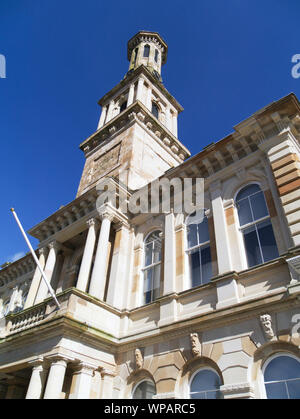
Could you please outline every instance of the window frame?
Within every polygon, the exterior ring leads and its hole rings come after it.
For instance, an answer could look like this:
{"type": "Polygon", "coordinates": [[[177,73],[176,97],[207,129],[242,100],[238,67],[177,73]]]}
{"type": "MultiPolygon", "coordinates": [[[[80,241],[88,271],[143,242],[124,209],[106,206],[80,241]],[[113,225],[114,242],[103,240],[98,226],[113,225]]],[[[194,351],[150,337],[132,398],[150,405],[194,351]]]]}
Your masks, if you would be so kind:
{"type": "MultiPolygon", "coordinates": [[[[279,249],[274,231],[269,208],[266,199],[264,190],[259,182],[249,182],[249,183],[242,185],[236,192],[233,199],[234,203],[234,207],[236,212],[236,218],[238,221],[239,243],[242,247],[243,251],[243,267],[246,269],[250,269],[261,265],[270,261],[265,261],[263,256],[262,247],[259,236],[257,226],[262,223],[266,221],[270,221],[270,225],[272,226],[274,238],[278,253],[279,255],[279,249]],[[249,199],[249,197],[262,192],[264,199],[265,203],[268,213],[269,214],[260,218],[245,224],[241,226],[239,217],[237,195],[244,189],[252,185],[257,185],[261,190],[250,195],[246,198],[242,198],[242,200],[249,199]],[[249,266],[247,255],[247,253],[243,231],[251,227],[255,227],[256,236],[259,245],[259,249],[260,255],[262,262],[256,265],[249,266]]],[[[253,215],[252,205],[249,205],[252,217],[254,220],[254,213],[253,215]]]]}
{"type": "MultiPolygon", "coordinates": [[[[288,381],[299,380],[300,378],[300,377],[295,379],[287,380],[280,380],[268,382],[265,381],[265,377],[264,377],[266,369],[271,362],[272,361],[278,357],[286,356],[296,360],[299,364],[300,366],[300,357],[298,357],[292,353],[284,351],[279,351],[268,357],[264,363],[261,369],[262,376],[262,380],[263,388],[265,399],[268,399],[267,395],[266,386],[264,385],[271,383],[280,383],[288,381]]],[[[287,393],[289,396],[289,393],[287,389],[287,393]]],[[[291,400],[290,398],[287,399],[291,400]]]]}
{"type": "MultiPolygon", "coordinates": [[[[160,229],[156,228],[156,229],[150,231],[145,237],[143,241],[143,265],[141,269],[142,292],[141,298],[142,300],[142,305],[145,305],[150,304],[156,301],[156,299],[153,299],[153,294],[154,288],[153,286],[154,282],[154,278],[152,278],[151,299],[150,303],[145,302],[145,291],[144,287],[145,281],[145,272],[151,269],[152,271],[156,266],[160,265],[162,267],[162,254],[163,250],[162,241],[162,237],[160,242],[161,244],[161,254],[160,261],[152,263],[149,265],[145,266],[146,260],[146,245],[150,243],[154,243],[157,240],[146,243],[147,240],[150,235],[156,232],[163,233],[160,229]]],[[[162,269],[160,271],[160,284],[161,282],[162,269]]]]}
{"type": "MultiPolygon", "coordinates": [[[[189,380],[188,385],[188,395],[189,399],[193,400],[191,397],[191,387],[193,380],[198,373],[204,370],[208,370],[214,372],[219,378],[221,385],[220,383],[220,388],[223,382],[222,378],[218,372],[213,368],[209,366],[201,366],[200,368],[195,371],[194,371],[189,380]]],[[[193,392],[194,394],[198,393],[197,394],[210,392],[214,392],[217,390],[209,390],[207,391],[193,392]]],[[[221,392],[222,396],[223,394],[219,387],[220,394],[221,392]]],[[[205,400],[207,400],[206,398],[205,400]]]]}
{"type": "MultiPolygon", "coordinates": [[[[138,386],[145,382],[148,382],[154,385],[155,389],[155,395],[157,394],[156,387],[156,385],[154,381],[149,378],[145,378],[143,379],[134,385],[134,386],[131,392],[131,399],[135,400],[139,400],[138,399],[134,399],[133,396],[138,386]]],[[[143,399],[143,400],[147,400],[147,399],[143,399]]],[[[153,400],[151,399],[149,399],[149,400],[153,400]]]]}
{"type": "MultiPolygon", "coordinates": [[[[210,257],[211,255],[211,238],[209,232],[209,227],[208,225],[208,230],[209,240],[199,243],[195,246],[189,247],[189,242],[188,237],[189,233],[188,230],[189,226],[188,222],[189,216],[188,216],[185,221],[186,229],[186,235],[185,233],[186,239],[186,248],[185,252],[188,263],[188,269],[189,275],[188,279],[189,283],[189,288],[187,289],[197,288],[195,287],[206,285],[210,283],[210,281],[202,283],[202,267],[201,270],[201,283],[197,285],[193,286],[192,283],[192,273],[190,259],[190,254],[194,253],[197,249],[199,249],[204,248],[208,246],[210,251],[210,257]]],[[[205,213],[203,218],[206,218],[208,224],[208,217],[205,213]]],[[[211,267],[211,272],[212,270],[212,260],[210,261],[211,267]]],[[[198,239],[198,233],[197,235],[197,241],[198,239]]],[[[207,212],[207,210],[204,211],[207,212]]]]}
{"type": "Polygon", "coordinates": [[[143,53],[143,58],[149,58],[150,56],[151,49],[149,44],[145,44],[144,46],[143,53]],[[146,48],[147,48],[148,54],[149,55],[145,55],[146,48]]]}

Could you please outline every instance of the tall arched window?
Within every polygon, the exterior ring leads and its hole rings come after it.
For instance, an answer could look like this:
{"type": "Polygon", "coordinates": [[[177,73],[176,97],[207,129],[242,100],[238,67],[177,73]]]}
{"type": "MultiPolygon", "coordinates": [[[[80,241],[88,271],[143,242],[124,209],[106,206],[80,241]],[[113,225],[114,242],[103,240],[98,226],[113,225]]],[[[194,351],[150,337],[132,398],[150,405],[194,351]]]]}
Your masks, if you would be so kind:
{"type": "Polygon", "coordinates": [[[124,111],[127,107],[127,101],[125,101],[121,104],[120,109],[120,113],[124,111]]]}
{"type": "Polygon", "coordinates": [[[154,56],[155,62],[158,62],[159,53],[157,49],[155,51],[155,58],[154,56]]]}
{"type": "Polygon", "coordinates": [[[143,303],[146,304],[151,302],[158,298],[160,293],[161,264],[162,254],[162,246],[161,231],[157,230],[148,235],[144,243],[144,251],[145,255],[143,273],[144,280],[144,284],[143,303]]]}
{"type": "Polygon", "coordinates": [[[155,385],[152,381],[146,380],[144,381],[143,381],[136,386],[133,392],[132,398],[135,399],[152,399],[152,397],[156,394],[156,390],[155,385]]]}
{"type": "Polygon", "coordinates": [[[188,247],[187,252],[189,257],[189,261],[191,282],[191,286],[193,287],[207,283],[208,283],[212,275],[212,267],[211,258],[210,241],[208,225],[208,221],[206,216],[204,216],[203,219],[198,222],[190,222],[190,218],[187,219],[187,237],[188,247]]]}
{"type": "Polygon", "coordinates": [[[221,384],[221,380],[218,374],[214,370],[209,368],[205,368],[197,372],[192,378],[190,385],[190,399],[219,399],[223,398],[220,389],[221,384]]]}
{"type": "Polygon", "coordinates": [[[159,115],[159,109],[158,105],[154,102],[152,102],[152,108],[151,110],[153,115],[158,119],[159,115]]]}
{"type": "Polygon", "coordinates": [[[264,370],[264,381],[268,400],[269,399],[300,399],[300,361],[292,356],[287,355],[282,355],[274,356],[267,364],[264,370]]]}
{"type": "Polygon", "coordinates": [[[248,265],[250,267],[260,264],[278,257],[278,251],[268,210],[263,192],[257,184],[251,184],[242,189],[238,194],[236,198],[236,203],[241,231],[243,236],[244,242],[248,265]]]}
{"type": "Polygon", "coordinates": [[[144,51],[143,56],[145,57],[149,57],[150,53],[150,47],[148,44],[144,46],[144,51]]]}

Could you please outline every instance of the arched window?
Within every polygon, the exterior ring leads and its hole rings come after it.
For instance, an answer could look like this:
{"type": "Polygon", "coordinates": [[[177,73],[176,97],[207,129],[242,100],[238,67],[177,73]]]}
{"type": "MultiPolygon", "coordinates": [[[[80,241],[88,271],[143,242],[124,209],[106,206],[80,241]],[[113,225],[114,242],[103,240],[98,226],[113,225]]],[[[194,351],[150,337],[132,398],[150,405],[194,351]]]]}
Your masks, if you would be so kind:
{"type": "Polygon", "coordinates": [[[300,399],[300,363],[298,359],[288,355],[278,355],[271,359],[267,364],[264,370],[264,381],[268,400],[269,399],[300,399]]]}
{"type": "Polygon", "coordinates": [[[207,216],[204,217],[197,222],[191,221],[190,217],[187,220],[187,239],[188,247],[187,251],[189,258],[190,274],[192,287],[208,283],[212,275],[212,267],[211,258],[210,241],[207,216]]]}
{"type": "Polygon", "coordinates": [[[125,101],[121,104],[120,109],[120,113],[124,111],[127,107],[127,101],[125,101]]]}
{"type": "Polygon", "coordinates": [[[150,47],[148,44],[144,46],[144,51],[143,56],[145,57],[149,57],[150,53],[150,47]]]}
{"type": "Polygon", "coordinates": [[[268,210],[263,192],[257,184],[251,184],[242,189],[238,194],[236,198],[236,203],[241,231],[243,235],[244,242],[248,265],[250,267],[260,264],[278,257],[278,251],[268,210]]]}
{"type": "Polygon", "coordinates": [[[144,263],[143,273],[144,281],[144,286],[143,303],[145,304],[149,303],[153,301],[159,297],[160,289],[161,268],[162,250],[162,246],[161,231],[158,230],[151,233],[146,239],[144,245],[145,258],[144,263]]]}
{"type": "Polygon", "coordinates": [[[154,102],[152,102],[152,110],[151,110],[153,115],[158,119],[159,115],[159,109],[158,105],[154,102]]]}
{"type": "Polygon", "coordinates": [[[159,53],[157,49],[155,51],[155,58],[154,56],[155,62],[158,62],[159,53]]]}
{"type": "Polygon", "coordinates": [[[132,398],[135,399],[152,399],[152,397],[156,394],[156,390],[155,385],[152,381],[148,381],[148,380],[140,383],[136,386],[133,392],[132,398]]]}
{"type": "Polygon", "coordinates": [[[223,398],[220,389],[221,384],[221,380],[218,374],[212,369],[205,368],[197,372],[192,378],[190,385],[190,399],[219,399],[223,398]]]}

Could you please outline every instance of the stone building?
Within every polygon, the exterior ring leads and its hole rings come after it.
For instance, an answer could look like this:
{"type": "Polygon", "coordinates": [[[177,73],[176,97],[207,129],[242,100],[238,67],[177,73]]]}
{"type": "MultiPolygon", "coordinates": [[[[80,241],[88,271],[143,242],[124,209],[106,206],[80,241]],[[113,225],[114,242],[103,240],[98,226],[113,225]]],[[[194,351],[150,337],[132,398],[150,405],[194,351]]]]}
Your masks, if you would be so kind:
{"type": "Polygon", "coordinates": [[[93,399],[150,398],[300,398],[300,157],[300,104],[293,93],[265,107],[234,127],[234,132],[216,143],[210,144],[192,158],[177,136],[177,118],[183,108],[162,84],[161,67],[167,60],[167,45],[158,33],[142,31],[128,41],[129,70],[123,79],[99,101],[102,111],[96,132],[80,145],[86,161],[76,198],[30,230],[29,234],[39,240],[37,254],[61,305],[57,309],[30,254],[2,268],[0,274],[0,398],[89,398],[93,399]],[[138,189],[159,178],[204,178],[204,199],[205,215],[199,223],[189,224],[189,216],[172,210],[168,212],[135,214],[124,212],[109,202],[96,209],[98,181],[108,176],[116,187],[116,196],[129,198],[138,189]]]}

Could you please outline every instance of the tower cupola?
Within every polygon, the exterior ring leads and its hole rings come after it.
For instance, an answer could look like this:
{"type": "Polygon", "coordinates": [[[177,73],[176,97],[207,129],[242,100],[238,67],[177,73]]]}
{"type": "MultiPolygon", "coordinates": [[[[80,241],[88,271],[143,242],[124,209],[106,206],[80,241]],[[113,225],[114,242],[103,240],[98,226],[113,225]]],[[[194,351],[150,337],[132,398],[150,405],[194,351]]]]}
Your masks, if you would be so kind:
{"type": "Polygon", "coordinates": [[[135,69],[141,65],[143,65],[149,69],[157,79],[161,80],[161,67],[166,63],[167,59],[167,55],[168,47],[165,41],[161,37],[158,33],[154,32],[144,31],[140,31],[128,41],[128,59],[130,62],[129,68],[129,72],[135,69]]]}

